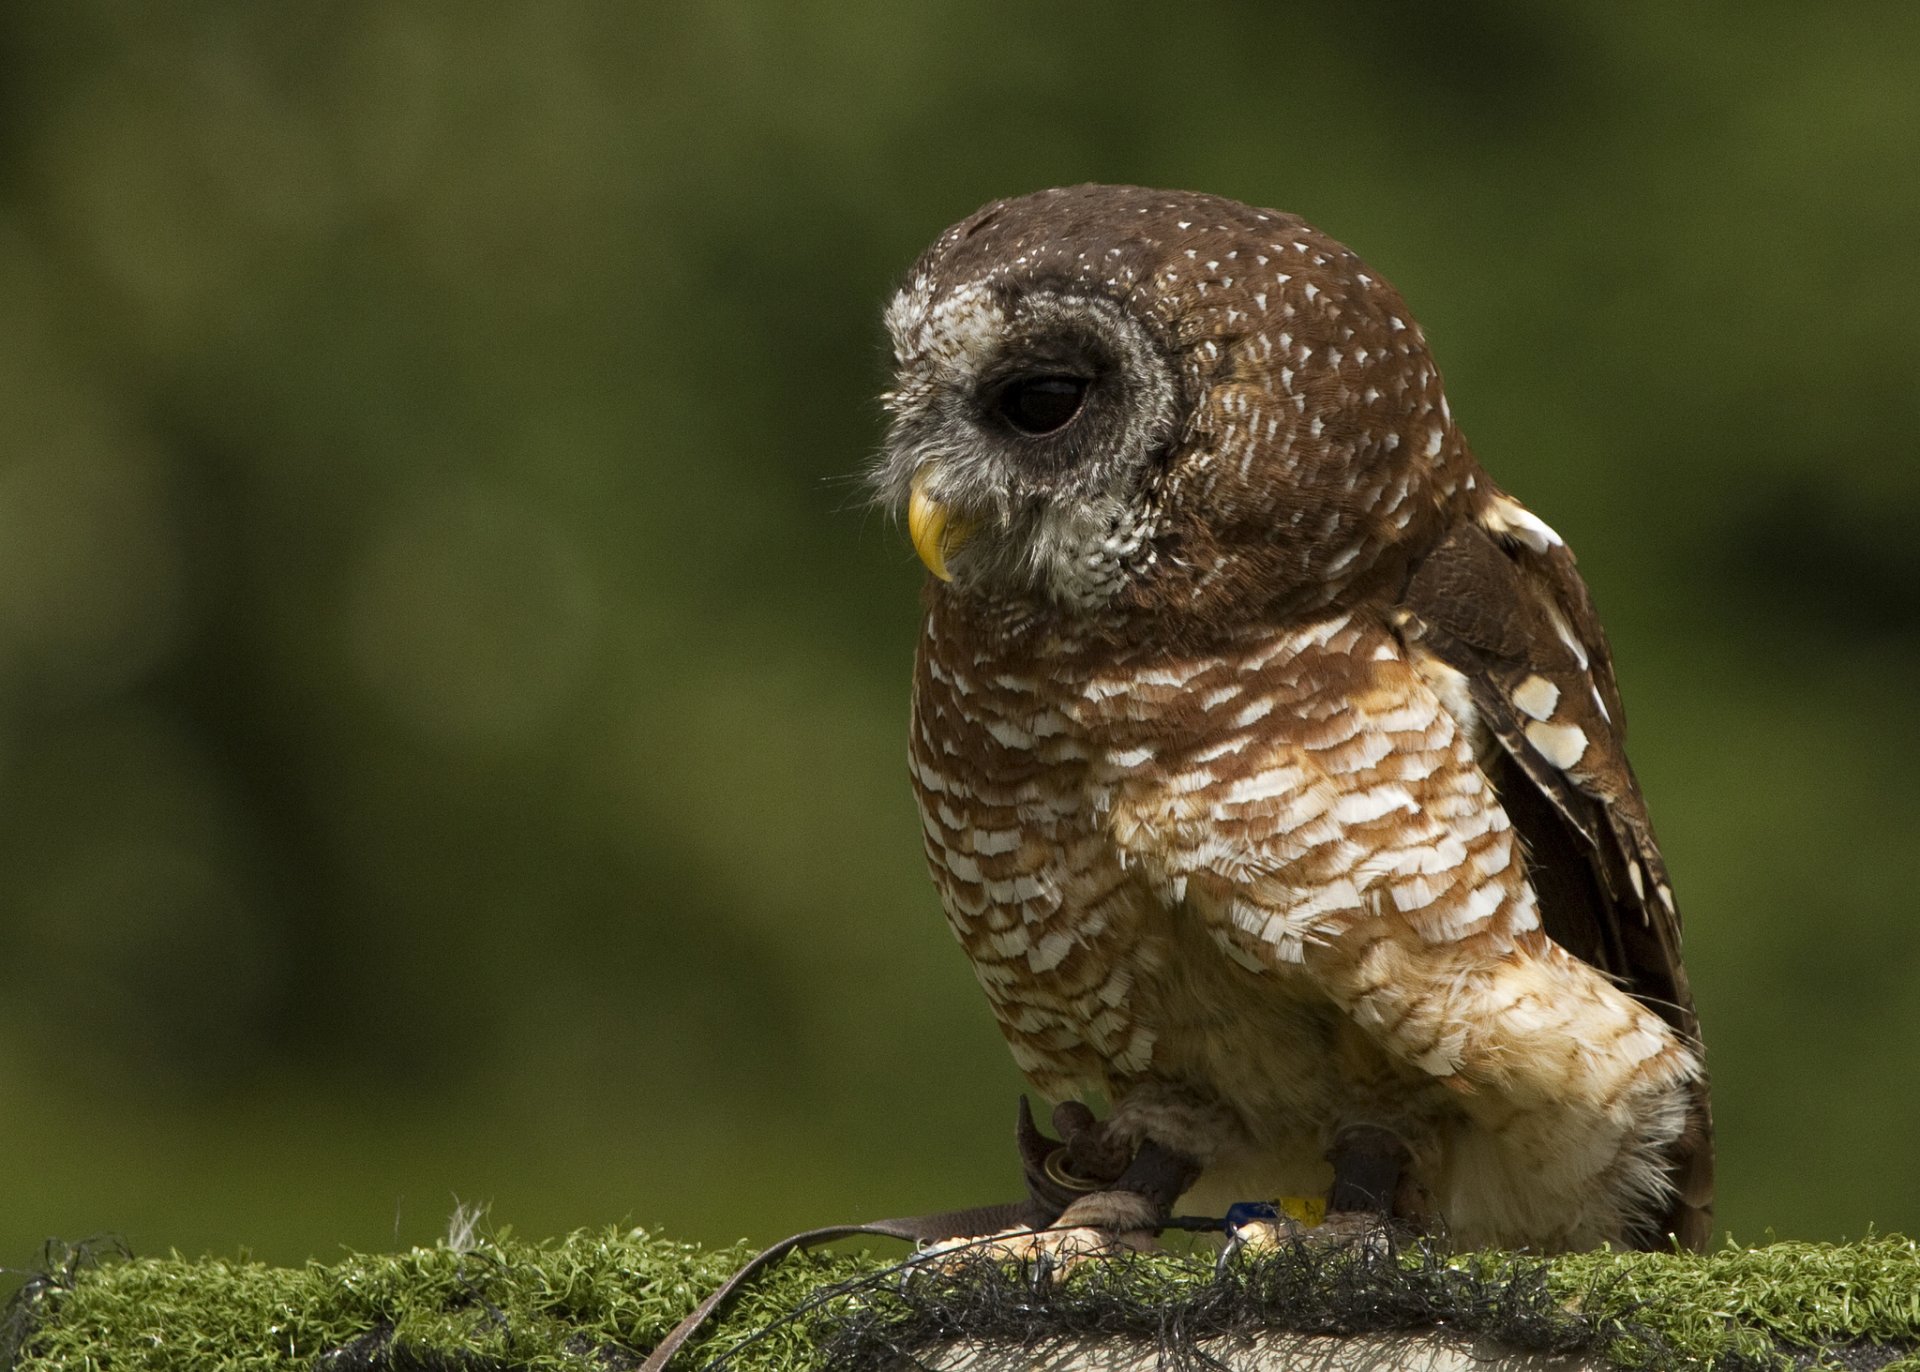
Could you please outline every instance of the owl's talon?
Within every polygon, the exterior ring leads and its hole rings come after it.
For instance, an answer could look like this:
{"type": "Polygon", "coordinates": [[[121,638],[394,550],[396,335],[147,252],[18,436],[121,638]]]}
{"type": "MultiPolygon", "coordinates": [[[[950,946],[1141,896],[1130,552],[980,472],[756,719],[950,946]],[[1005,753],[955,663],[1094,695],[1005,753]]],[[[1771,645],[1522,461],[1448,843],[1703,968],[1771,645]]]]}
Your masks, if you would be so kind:
{"type": "Polygon", "coordinates": [[[949,1240],[927,1246],[916,1256],[915,1270],[950,1275],[978,1263],[1012,1264],[1030,1272],[1036,1285],[1065,1275],[1088,1260],[1146,1251],[1152,1247],[1152,1236],[1148,1231],[1120,1232],[1083,1225],[1070,1225],[1041,1230],[1011,1229],[988,1237],[949,1240]]]}
{"type": "Polygon", "coordinates": [[[1394,1252],[1414,1233],[1408,1225],[1388,1214],[1375,1210],[1330,1211],[1308,1241],[1329,1249],[1354,1249],[1372,1256],[1384,1256],[1394,1252]]]}
{"type": "Polygon", "coordinates": [[[1228,1247],[1222,1258],[1223,1263],[1243,1254],[1257,1254],[1308,1240],[1315,1230],[1285,1215],[1276,1215],[1269,1217],[1254,1218],[1234,1226],[1229,1230],[1228,1247]]]}
{"type": "Polygon", "coordinates": [[[1226,1226],[1228,1241],[1219,1263],[1222,1270],[1243,1255],[1256,1255],[1295,1244],[1321,1251],[1359,1249],[1375,1256],[1390,1253],[1416,1232],[1409,1223],[1372,1208],[1325,1209],[1299,1198],[1281,1203],[1240,1203],[1228,1209],[1226,1226]]]}
{"type": "Polygon", "coordinates": [[[1106,1190],[1082,1195],[1047,1229],[1014,1228],[983,1238],[949,1240],[925,1247],[919,1256],[924,1270],[949,1273],[976,1262],[1012,1263],[1031,1270],[1037,1284],[1067,1273],[1086,1260],[1151,1249],[1157,1222],[1164,1214],[1150,1199],[1130,1191],[1106,1190]]]}

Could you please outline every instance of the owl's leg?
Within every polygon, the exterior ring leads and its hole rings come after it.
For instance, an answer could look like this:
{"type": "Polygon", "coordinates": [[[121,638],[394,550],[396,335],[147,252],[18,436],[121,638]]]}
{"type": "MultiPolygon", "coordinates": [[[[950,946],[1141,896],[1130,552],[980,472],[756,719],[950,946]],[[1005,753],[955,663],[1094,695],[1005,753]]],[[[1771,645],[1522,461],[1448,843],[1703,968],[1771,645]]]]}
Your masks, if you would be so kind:
{"type": "Polygon", "coordinates": [[[1339,1130],[1326,1155],[1335,1172],[1323,1219],[1310,1227],[1285,1216],[1257,1219],[1232,1227],[1233,1251],[1255,1252],[1288,1243],[1303,1243],[1319,1249],[1363,1245],[1384,1250],[1396,1234],[1408,1231],[1411,1208],[1402,1201],[1410,1180],[1407,1169],[1413,1154],[1397,1132],[1374,1125],[1358,1123],[1339,1130]]]}
{"type": "Polygon", "coordinates": [[[1345,1214],[1363,1214],[1383,1219],[1392,1217],[1404,1170],[1412,1156],[1406,1143],[1393,1131],[1371,1125],[1353,1125],[1339,1131],[1327,1156],[1334,1169],[1334,1178],[1327,1202],[1329,1218],[1345,1214]]]}
{"type": "Polygon", "coordinates": [[[1417,1191],[1408,1170],[1414,1155],[1405,1140],[1393,1130],[1370,1124],[1353,1124],[1338,1131],[1326,1156],[1335,1171],[1323,1222],[1302,1236],[1305,1242],[1322,1247],[1366,1246],[1376,1251],[1389,1251],[1396,1239],[1414,1233],[1418,1207],[1408,1204],[1408,1191],[1417,1191]]]}
{"type": "Polygon", "coordinates": [[[1067,1136],[1067,1143],[1057,1146],[1032,1129],[1023,1102],[1021,1144],[1035,1201],[1049,1208],[1072,1195],[1048,1228],[1014,1229],[982,1239],[961,1240],[930,1246],[924,1259],[939,1269],[950,1269],[971,1261],[1016,1262],[1058,1275],[1088,1258],[1151,1249],[1157,1228],[1170,1216],[1174,1201],[1192,1182],[1200,1167],[1193,1159],[1147,1138],[1130,1152],[1111,1128],[1096,1121],[1085,1107],[1071,1102],[1055,1110],[1055,1123],[1067,1136]]]}
{"type": "Polygon", "coordinates": [[[1149,1231],[1169,1218],[1174,1201],[1191,1184],[1200,1167],[1188,1156],[1171,1150],[1150,1139],[1141,1143],[1118,1178],[1102,1189],[1091,1192],[1071,1202],[1054,1223],[1057,1228],[1089,1227],[1120,1235],[1149,1231]]]}
{"type": "Polygon", "coordinates": [[[1151,1250],[1159,1226],[1170,1216],[1174,1202],[1200,1171],[1196,1162],[1151,1140],[1142,1141],[1118,1177],[1072,1201],[1045,1231],[1011,1233],[990,1242],[991,1257],[1040,1264],[1058,1274],[1088,1258],[1151,1250]]]}

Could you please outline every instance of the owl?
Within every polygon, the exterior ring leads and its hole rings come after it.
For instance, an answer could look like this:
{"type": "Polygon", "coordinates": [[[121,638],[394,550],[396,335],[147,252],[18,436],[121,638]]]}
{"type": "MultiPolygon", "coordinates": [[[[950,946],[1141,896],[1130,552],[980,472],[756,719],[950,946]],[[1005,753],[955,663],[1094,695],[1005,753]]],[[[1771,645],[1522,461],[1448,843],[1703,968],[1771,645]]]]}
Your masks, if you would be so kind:
{"type": "MultiPolygon", "coordinates": [[[[885,313],[896,359],[887,442],[871,473],[878,499],[902,515],[929,574],[913,686],[909,766],[939,899],[1017,1062],[1036,1090],[1054,1100],[1105,1099],[1107,1145],[1179,1158],[1190,1206],[1318,1194],[1334,1208],[1441,1227],[1459,1243],[1554,1251],[1608,1244],[1699,1247],[1710,1237],[1712,1156],[1707,1081],[1670,881],[1624,748],[1624,716],[1607,643],[1566,543],[1482,471],[1455,422],[1423,332],[1394,288],[1350,250],[1292,215],[1202,194],[1089,184],[992,203],[944,232],[912,268],[885,313]]],[[[1124,1177],[1069,1206],[1060,1226],[1147,1224],[1167,1202],[1128,1191],[1124,1177]]]]}

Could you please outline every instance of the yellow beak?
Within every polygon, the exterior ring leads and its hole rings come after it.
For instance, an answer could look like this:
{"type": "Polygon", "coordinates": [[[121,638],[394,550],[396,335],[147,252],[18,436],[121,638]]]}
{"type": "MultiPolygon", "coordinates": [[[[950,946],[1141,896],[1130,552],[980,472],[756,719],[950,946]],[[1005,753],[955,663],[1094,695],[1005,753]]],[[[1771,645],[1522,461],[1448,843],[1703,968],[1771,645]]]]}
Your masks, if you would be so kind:
{"type": "Polygon", "coordinates": [[[927,474],[923,471],[914,478],[907,514],[908,531],[918,556],[931,573],[941,581],[952,581],[946,558],[963,544],[974,528],[970,521],[952,518],[947,507],[925,493],[927,474]]]}

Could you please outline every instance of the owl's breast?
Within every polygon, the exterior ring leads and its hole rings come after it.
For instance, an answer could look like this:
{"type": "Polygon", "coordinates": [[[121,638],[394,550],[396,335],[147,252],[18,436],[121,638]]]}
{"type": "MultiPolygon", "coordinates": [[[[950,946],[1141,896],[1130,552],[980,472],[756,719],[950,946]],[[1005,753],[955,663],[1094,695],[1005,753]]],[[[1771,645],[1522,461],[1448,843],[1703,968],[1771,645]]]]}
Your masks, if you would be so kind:
{"type": "Polygon", "coordinates": [[[1121,1087],[1142,1077],[1195,1083],[1257,1115],[1306,1110],[1328,1089],[1341,1013],[1303,964],[1304,952],[1390,906],[1425,940],[1485,939],[1489,953],[1538,922],[1514,838],[1451,714],[1414,673],[1384,622],[1346,613],[1252,635],[1205,655],[1133,653],[1057,639],[1017,653],[983,650],[937,613],[928,620],[916,681],[911,757],[931,865],[948,917],[994,1007],[1018,1063],[1049,1094],[1121,1087]]]}
{"type": "Polygon", "coordinates": [[[1062,640],[1022,654],[980,651],[935,616],[923,641],[916,678],[910,759],[928,858],[948,919],[991,1001],[1019,1066],[1048,1094],[1117,1089],[1146,1074],[1216,1084],[1235,1099],[1309,1096],[1318,1086],[1275,1073],[1274,1060],[1318,1062],[1333,1010],[1290,970],[1250,957],[1208,893],[1268,860],[1250,821],[1235,808],[1273,798],[1273,750],[1283,748],[1293,708],[1273,667],[1337,635],[1337,625],[1206,657],[1131,657],[1062,640]]]}
{"type": "Polygon", "coordinates": [[[922,646],[915,684],[910,765],[922,819],[926,853],[948,920],[990,1001],[1018,1065],[1040,1089],[1057,1098],[1106,1086],[1113,1073],[1144,1070],[1153,1052],[1153,1034],[1135,1013],[1134,989],[1143,972],[1163,961],[1164,951],[1149,934],[1157,901],[1106,833],[1115,789],[1109,744],[1077,708],[1080,685],[1070,653],[1049,662],[957,654],[932,633],[922,646]]]}

